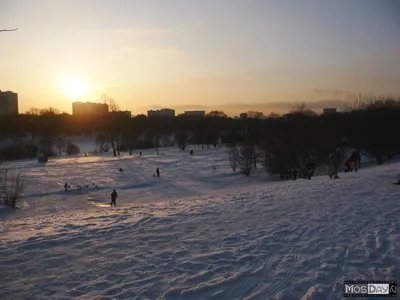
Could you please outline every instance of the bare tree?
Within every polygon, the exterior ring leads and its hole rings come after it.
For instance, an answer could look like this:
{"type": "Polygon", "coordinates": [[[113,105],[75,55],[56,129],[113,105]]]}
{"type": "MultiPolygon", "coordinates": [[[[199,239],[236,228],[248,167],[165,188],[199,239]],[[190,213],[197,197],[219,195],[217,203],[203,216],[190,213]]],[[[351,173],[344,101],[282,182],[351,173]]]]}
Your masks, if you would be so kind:
{"type": "Polygon", "coordinates": [[[0,199],[2,199],[5,205],[12,208],[16,208],[18,203],[19,198],[25,189],[25,177],[24,173],[21,169],[12,173],[8,168],[3,168],[0,172],[0,199]]]}
{"type": "Polygon", "coordinates": [[[255,146],[253,145],[243,145],[240,149],[239,163],[241,172],[247,176],[248,177],[250,176],[253,165],[255,154],[255,146]]]}
{"type": "Polygon", "coordinates": [[[108,105],[110,113],[111,112],[116,112],[120,110],[120,108],[118,104],[114,98],[110,97],[109,96],[104,94],[104,95],[101,96],[101,100],[102,99],[104,103],[108,105]]]}
{"type": "Polygon", "coordinates": [[[229,158],[230,165],[233,171],[236,171],[237,166],[239,166],[239,152],[236,146],[229,146],[231,147],[227,147],[226,151],[228,155],[228,160],[229,158]]]}
{"type": "Polygon", "coordinates": [[[118,114],[119,106],[117,102],[112,98],[104,94],[101,98],[108,106],[110,112],[107,117],[107,121],[102,125],[104,125],[101,139],[101,147],[103,151],[109,148],[110,144],[113,151],[114,156],[120,156],[120,150],[123,140],[123,134],[126,123],[127,116],[122,115],[118,114]]]}
{"type": "Polygon", "coordinates": [[[59,135],[61,136],[59,136],[55,139],[55,143],[57,148],[59,152],[59,156],[62,156],[62,150],[64,150],[66,148],[67,144],[67,140],[65,136],[59,135]]]}
{"type": "Polygon", "coordinates": [[[314,116],[317,114],[309,108],[308,109],[306,102],[305,104],[304,102],[294,106],[292,110],[291,109],[290,114],[301,115],[310,116],[314,116]]]}
{"type": "Polygon", "coordinates": [[[41,111],[41,109],[33,107],[34,108],[30,108],[27,112],[26,110],[25,114],[30,115],[39,116],[41,111]]]}
{"type": "Polygon", "coordinates": [[[175,139],[178,146],[181,150],[185,150],[188,145],[189,145],[190,139],[190,133],[186,131],[180,130],[175,133],[175,139]]]}

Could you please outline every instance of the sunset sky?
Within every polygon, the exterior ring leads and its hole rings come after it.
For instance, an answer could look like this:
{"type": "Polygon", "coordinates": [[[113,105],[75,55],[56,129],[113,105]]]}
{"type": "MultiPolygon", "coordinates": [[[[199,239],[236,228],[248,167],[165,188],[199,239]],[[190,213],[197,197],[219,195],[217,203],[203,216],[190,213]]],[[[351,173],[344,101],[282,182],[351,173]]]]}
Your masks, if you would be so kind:
{"type": "Polygon", "coordinates": [[[339,100],[350,100],[358,93],[400,96],[400,0],[195,0],[0,0],[0,29],[20,28],[14,32],[0,32],[0,90],[11,90],[19,94],[20,113],[32,107],[42,108],[52,106],[71,113],[73,101],[99,101],[103,93],[115,98],[122,108],[137,114],[153,108],[168,107],[181,111],[187,109],[221,109],[232,115],[252,109],[259,109],[265,112],[290,109],[294,102],[318,102],[311,107],[332,106],[339,100]]]}

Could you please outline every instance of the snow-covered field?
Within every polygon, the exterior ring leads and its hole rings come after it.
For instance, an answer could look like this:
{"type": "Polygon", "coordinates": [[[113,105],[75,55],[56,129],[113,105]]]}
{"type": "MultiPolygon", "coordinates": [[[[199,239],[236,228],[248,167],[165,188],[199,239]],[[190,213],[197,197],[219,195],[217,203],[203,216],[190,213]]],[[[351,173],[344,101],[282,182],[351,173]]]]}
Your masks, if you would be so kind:
{"type": "Polygon", "coordinates": [[[35,160],[15,162],[12,166],[25,168],[29,178],[22,207],[16,211],[0,209],[0,299],[233,299],[342,299],[342,280],[367,279],[391,280],[400,279],[400,186],[393,185],[400,168],[400,163],[393,163],[361,169],[358,173],[340,174],[340,179],[332,180],[327,176],[317,176],[310,181],[269,181],[261,168],[249,179],[231,171],[223,148],[196,150],[194,157],[175,148],[161,149],[161,155],[157,156],[154,150],[143,151],[143,156],[124,154],[119,159],[108,156],[81,156],[53,159],[43,166],[35,160]],[[110,193],[114,187],[119,194],[116,207],[110,208],[110,193]],[[67,181],[73,190],[65,193],[63,186],[67,181]],[[152,177],[158,166],[161,172],[161,178],[152,177]],[[75,190],[77,185],[89,186],[81,190],[75,190]]]}

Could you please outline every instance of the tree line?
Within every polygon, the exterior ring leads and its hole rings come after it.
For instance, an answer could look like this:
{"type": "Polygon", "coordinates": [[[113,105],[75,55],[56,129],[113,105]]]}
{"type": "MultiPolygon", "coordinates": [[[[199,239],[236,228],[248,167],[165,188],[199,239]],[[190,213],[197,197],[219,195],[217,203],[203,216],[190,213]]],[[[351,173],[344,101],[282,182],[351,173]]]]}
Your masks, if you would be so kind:
{"type": "Polygon", "coordinates": [[[233,170],[239,169],[249,177],[252,170],[260,165],[272,174],[281,174],[289,168],[300,165],[312,156],[318,163],[326,163],[329,155],[345,137],[353,147],[358,148],[365,154],[374,158],[378,164],[400,153],[400,139],[396,136],[400,128],[400,99],[382,98],[367,102],[357,102],[343,112],[324,115],[318,115],[303,104],[284,115],[272,114],[266,118],[262,113],[253,112],[247,119],[231,118],[220,112],[215,112],[202,117],[180,115],[175,117],[148,117],[141,115],[132,118],[124,114],[113,111],[106,115],[79,117],[60,112],[51,108],[43,110],[33,109],[24,114],[0,116],[0,139],[7,139],[14,142],[10,145],[0,148],[0,157],[5,160],[35,157],[41,153],[49,156],[79,153],[79,148],[71,142],[73,136],[84,135],[95,139],[99,151],[111,152],[117,157],[121,151],[128,151],[131,155],[136,149],[153,148],[158,152],[160,147],[176,145],[184,151],[190,143],[202,148],[215,147],[219,144],[225,144],[228,158],[233,170]]]}

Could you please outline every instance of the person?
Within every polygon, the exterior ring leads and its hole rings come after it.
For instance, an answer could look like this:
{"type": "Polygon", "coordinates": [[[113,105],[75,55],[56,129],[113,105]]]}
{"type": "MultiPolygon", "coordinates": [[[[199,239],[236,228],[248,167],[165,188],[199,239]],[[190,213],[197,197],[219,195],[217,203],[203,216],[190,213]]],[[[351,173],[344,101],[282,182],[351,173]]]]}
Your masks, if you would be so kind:
{"type": "Polygon", "coordinates": [[[113,203],[115,207],[116,205],[116,200],[118,197],[118,195],[115,189],[114,189],[112,193],[111,194],[111,204],[109,205],[113,206],[113,203]]]}
{"type": "Polygon", "coordinates": [[[330,170],[329,174],[330,178],[335,178],[335,179],[339,178],[338,175],[338,170],[340,163],[340,155],[336,150],[329,155],[330,163],[330,170]]]}
{"type": "Polygon", "coordinates": [[[306,179],[311,180],[311,178],[314,174],[315,169],[316,165],[313,161],[308,161],[305,167],[306,173],[307,171],[306,179]]]}
{"type": "Polygon", "coordinates": [[[140,156],[142,156],[142,152],[140,150],[140,156]]]}
{"type": "Polygon", "coordinates": [[[68,183],[66,182],[64,186],[65,191],[69,190],[68,189],[68,183]]]}
{"type": "Polygon", "coordinates": [[[158,167],[156,170],[156,173],[157,177],[160,177],[160,172],[158,167]]]}
{"type": "Polygon", "coordinates": [[[330,178],[339,179],[338,175],[339,167],[343,164],[344,166],[344,159],[349,156],[350,147],[345,143],[343,141],[337,149],[336,149],[329,155],[330,161],[331,166],[329,174],[330,178]]]}
{"type": "Polygon", "coordinates": [[[359,168],[360,170],[361,164],[361,160],[360,151],[361,150],[357,149],[351,154],[350,159],[350,161],[354,162],[354,168],[355,172],[357,172],[359,168]]]}
{"type": "Polygon", "coordinates": [[[355,166],[355,162],[350,158],[346,161],[345,166],[346,167],[345,172],[353,172],[353,170],[355,166]]]}
{"type": "Polygon", "coordinates": [[[295,167],[294,166],[291,170],[292,180],[295,181],[297,180],[299,172],[297,168],[295,167]]]}

